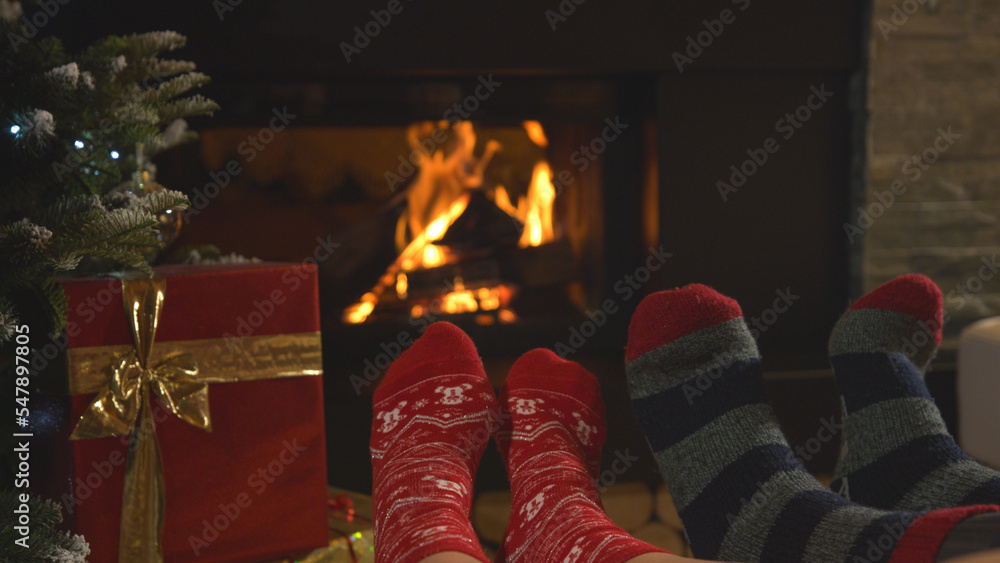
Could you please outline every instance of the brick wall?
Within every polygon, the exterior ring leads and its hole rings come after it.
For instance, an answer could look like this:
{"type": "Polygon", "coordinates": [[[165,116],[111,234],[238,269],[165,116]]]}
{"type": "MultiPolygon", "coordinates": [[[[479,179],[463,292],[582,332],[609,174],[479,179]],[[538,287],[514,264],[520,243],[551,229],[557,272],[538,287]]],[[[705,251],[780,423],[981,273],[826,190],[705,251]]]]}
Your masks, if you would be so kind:
{"type": "Polygon", "coordinates": [[[979,318],[1000,315],[1000,274],[985,266],[1000,258],[1000,0],[873,0],[867,95],[868,120],[866,133],[865,214],[853,211],[856,222],[845,227],[860,253],[861,284],[866,291],[899,274],[915,271],[929,275],[942,287],[950,320],[946,325],[944,349],[954,349],[960,329],[979,318]]]}

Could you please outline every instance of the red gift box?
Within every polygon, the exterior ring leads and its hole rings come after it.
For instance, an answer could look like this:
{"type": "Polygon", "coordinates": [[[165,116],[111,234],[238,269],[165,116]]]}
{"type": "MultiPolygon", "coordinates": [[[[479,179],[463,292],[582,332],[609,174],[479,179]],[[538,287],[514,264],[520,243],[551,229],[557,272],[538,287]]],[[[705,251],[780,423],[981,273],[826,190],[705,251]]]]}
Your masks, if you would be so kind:
{"type": "MultiPolygon", "coordinates": [[[[328,543],[326,463],[316,268],[300,265],[262,263],[212,266],[166,266],[155,269],[166,281],[153,347],[154,359],[177,352],[190,352],[199,366],[196,378],[211,381],[208,390],[211,431],[194,426],[164,406],[163,398],[152,399],[150,411],[161,453],[164,489],[162,550],[165,561],[259,561],[322,546],[328,543]]],[[[126,469],[130,449],[128,435],[70,440],[69,435],[91,407],[95,392],[70,396],[66,423],[51,437],[48,483],[56,484],[49,495],[61,501],[76,529],[90,543],[92,562],[115,562],[118,558],[126,469]]],[[[122,282],[113,278],[60,279],[69,300],[67,367],[70,375],[70,389],[94,391],[96,383],[80,386],[86,375],[111,374],[110,351],[123,354],[134,349],[122,297],[122,282]]],[[[108,386],[106,375],[100,389],[108,386]]]]}

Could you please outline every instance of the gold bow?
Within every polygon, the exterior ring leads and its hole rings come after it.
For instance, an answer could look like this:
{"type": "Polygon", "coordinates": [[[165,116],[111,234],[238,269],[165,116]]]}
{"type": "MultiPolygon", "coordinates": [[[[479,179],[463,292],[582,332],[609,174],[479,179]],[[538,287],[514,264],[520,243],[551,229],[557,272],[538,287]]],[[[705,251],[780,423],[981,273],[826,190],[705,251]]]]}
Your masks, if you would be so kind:
{"type": "Polygon", "coordinates": [[[161,277],[142,279],[130,276],[122,276],[123,303],[128,317],[133,348],[118,356],[112,365],[110,379],[85,411],[73,432],[71,439],[84,439],[129,434],[130,446],[128,452],[123,498],[118,561],[141,561],[158,562],[163,561],[161,543],[164,518],[164,478],[159,446],[151,413],[151,391],[178,417],[195,426],[211,432],[207,382],[198,380],[198,368],[193,355],[185,352],[171,352],[150,368],[149,361],[165,293],[166,280],[161,277]]]}
{"type": "Polygon", "coordinates": [[[80,419],[70,438],[81,439],[129,434],[129,443],[123,496],[119,552],[119,562],[162,562],[162,534],[164,523],[164,471],[150,406],[153,392],[176,416],[192,425],[210,431],[212,427],[208,399],[208,384],[314,376],[322,374],[321,334],[316,332],[252,336],[238,339],[222,338],[175,341],[169,343],[170,351],[154,349],[153,345],[167,283],[162,277],[142,278],[125,274],[122,278],[123,303],[127,314],[132,346],[99,346],[68,349],[67,354],[70,393],[75,394],[93,393],[97,394],[80,419]]]}

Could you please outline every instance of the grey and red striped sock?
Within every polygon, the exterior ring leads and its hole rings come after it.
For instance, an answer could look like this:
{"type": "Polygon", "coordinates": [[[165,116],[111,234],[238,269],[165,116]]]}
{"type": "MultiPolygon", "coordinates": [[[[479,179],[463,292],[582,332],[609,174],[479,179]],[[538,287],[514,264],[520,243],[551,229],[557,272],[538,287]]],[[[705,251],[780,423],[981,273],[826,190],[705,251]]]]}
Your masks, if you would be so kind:
{"type": "Polygon", "coordinates": [[[888,512],[857,505],[829,491],[804,469],[782,435],[764,392],[758,352],[736,302],[701,284],[657,293],[642,300],[631,321],[625,362],[633,407],[677,507],[695,557],[739,561],[884,561],[935,562],[940,547],[956,525],[979,514],[1000,511],[1000,506],[977,506],[926,512],[888,512]]]}
{"type": "Polygon", "coordinates": [[[842,455],[831,487],[858,503],[886,509],[921,510],[986,503],[1000,503],[1000,473],[976,462],[961,449],[949,433],[922,377],[941,340],[943,313],[941,291],[928,277],[909,273],[885,283],[855,302],[834,327],[829,344],[830,358],[846,414],[842,455]]]}

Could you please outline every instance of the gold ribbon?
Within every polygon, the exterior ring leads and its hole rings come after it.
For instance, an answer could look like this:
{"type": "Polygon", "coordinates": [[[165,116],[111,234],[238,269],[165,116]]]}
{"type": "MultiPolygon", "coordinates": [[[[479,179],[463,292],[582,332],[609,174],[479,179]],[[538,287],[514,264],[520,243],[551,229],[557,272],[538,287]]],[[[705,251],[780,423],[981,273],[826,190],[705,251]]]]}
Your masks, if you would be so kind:
{"type": "Polygon", "coordinates": [[[165,295],[166,281],[163,277],[142,278],[122,275],[123,304],[128,318],[132,346],[104,346],[69,350],[68,357],[71,393],[98,393],[75,426],[71,440],[129,434],[129,445],[124,486],[119,547],[119,562],[162,562],[162,539],[165,491],[162,461],[151,410],[151,397],[154,393],[168,409],[187,423],[207,431],[212,429],[208,395],[208,383],[316,375],[322,370],[319,332],[258,337],[171,342],[172,351],[154,350],[153,343],[165,295]]]}

